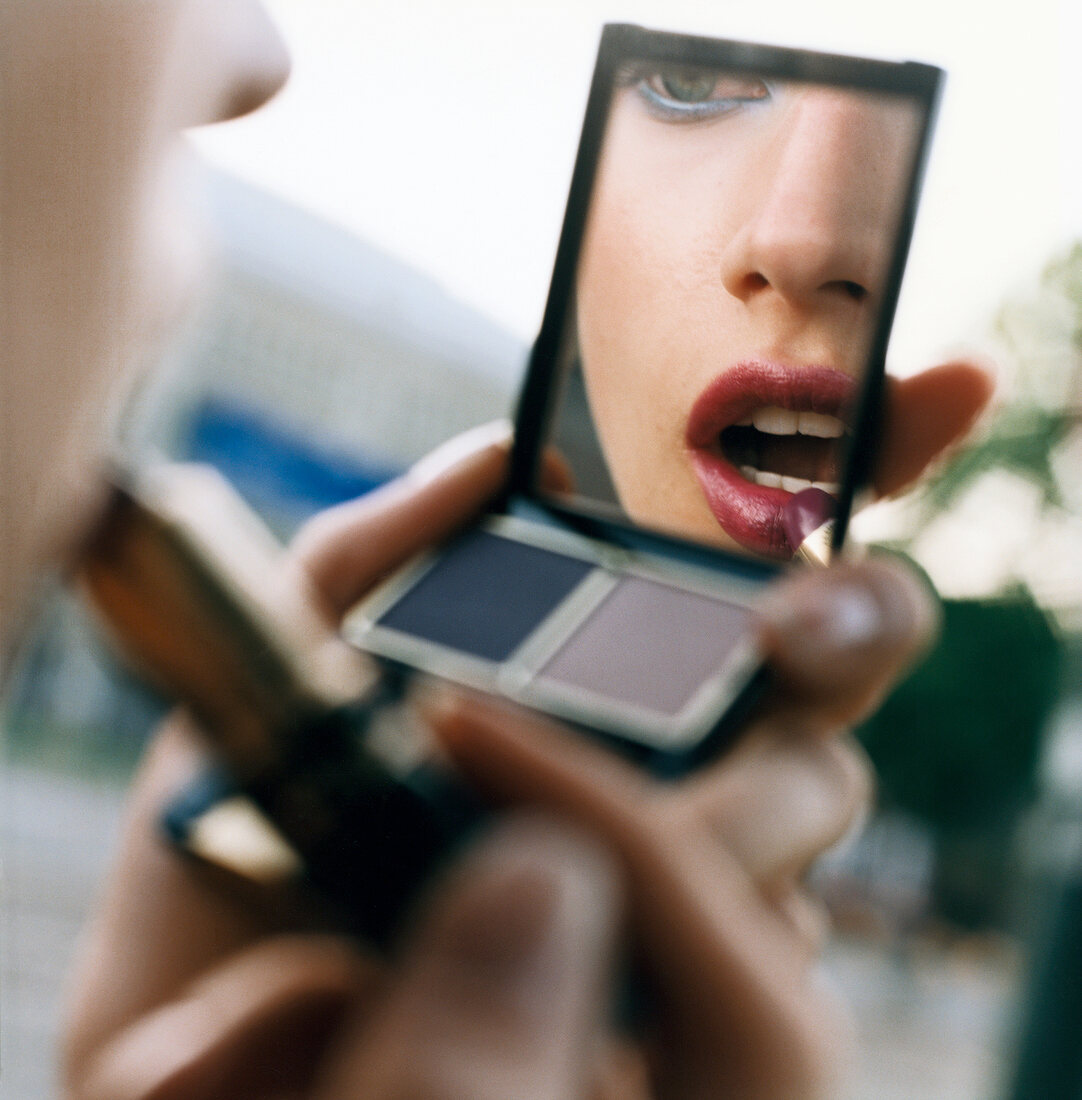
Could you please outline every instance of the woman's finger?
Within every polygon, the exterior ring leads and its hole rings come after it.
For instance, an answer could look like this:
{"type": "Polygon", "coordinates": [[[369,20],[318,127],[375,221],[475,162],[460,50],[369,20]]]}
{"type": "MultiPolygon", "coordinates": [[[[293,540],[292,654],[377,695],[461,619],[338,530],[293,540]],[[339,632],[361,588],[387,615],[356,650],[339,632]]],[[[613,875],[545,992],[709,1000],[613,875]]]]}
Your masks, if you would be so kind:
{"type": "Polygon", "coordinates": [[[329,613],[336,621],[379,579],[407,557],[447,536],[477,514],[504,484],[512,436],[508,422],[497,421],[459,435],[422,460],[400,478],[363,497],[318,514],[303,527],[292,544],[291,554],[307,570],[329,613]]]}
{"type": "Polygon", "coordinates": [[[830,932],[831,924],[829,913],[825,904],[817,897],[798,883],[782,881],[767,890],[768,898],[775,910],[789,923],[798,939],[805,944],[810,965],[820,958],[830,932]]]}
{"type": "Polygon", "coordinates": [[[763,640],[774,675],[775,688],[767,704],[768,712],[780,722],[792,726],[851,724],[868,713],[907,665],[931,642],[938,628],[938,608],[927,586],[902,562],[881,554],[856,562],[842,562],[828,570],[803,570],[779,582],[767,592],[758,607],[763,640]]]}
{"type": "Polygon", "coordinates": [[[663,789],[608,752],[542,718],[481,699],[450,696],[428,706],[429,719],[452,759],[475,785],[497,799],[543,807],[598,834],[619,855],[628,885],[631,927],[659,997],[664,1034],[654,1075],[660,1096],[699,1096],[704,1080],[715,1083],[715,1095],[766,1097],[815,1095],[841,1059],[848,1042],[845,1014],[812,980],[807,940],[771,902],[730,851],[706,830],[689,830],[665,808],[663,789]]]}
{"type": "Polygon", "coordinates": [[[565,1100],[586,1096],[595,1071],[619,909],[615,871],[607,855],[595,843],[552,822],[519,818],[502,824],[472,852],[437,891],[421,925],[396,963],[395,977],[375,1011],[362,1009],[341,1037],[318,1095],[319,1100],[438,1098],[565,1100]]]}
{"type": "Polygon", "coordinates": [[[748,738],[717,765],[685,781],[668,795],[669,811],[685,830],[712,831],[760,885],[798,878],[816,858],[846,835],[867,806],[872,784],[870,770],[862,749],[850,738],[805,737],[772,729],[748,738]]]}
{"type": "Polygon", "coordinates": [[[993,375],[989,370],[975,362],[959,361],[941,365],[905,379],[887,377],[886,410],[875,475],[876,491],[885,496],[898,492],[918,478],[929,465],[940,459],[969,432],[988,404],[994,391],[993,375]]]}

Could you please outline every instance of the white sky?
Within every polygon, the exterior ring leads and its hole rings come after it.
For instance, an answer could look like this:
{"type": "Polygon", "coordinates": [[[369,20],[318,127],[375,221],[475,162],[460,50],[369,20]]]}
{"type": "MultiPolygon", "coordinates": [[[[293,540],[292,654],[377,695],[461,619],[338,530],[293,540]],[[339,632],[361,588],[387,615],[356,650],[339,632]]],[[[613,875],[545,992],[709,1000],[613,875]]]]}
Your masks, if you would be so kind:
{"type": "Polygon", "coordinates": [[[546,0],[268,0],[295,54],[294,77],[283,96],[264,113],[198,137],[204,152],[225,168],[323,215],[436,276],[455,295],[529,340],[540,319],[600,24],[606,20],[932,62],[951,72],[894,347],[896,366],[919,367],[981,328],[1006,292],[1023,287],[1053,250],[1082,231],[1082,125],[1075,116],[1082,93],[1077,61],[1082,45],[1082,6],[1075,0],[894,0],[546,0]]]}

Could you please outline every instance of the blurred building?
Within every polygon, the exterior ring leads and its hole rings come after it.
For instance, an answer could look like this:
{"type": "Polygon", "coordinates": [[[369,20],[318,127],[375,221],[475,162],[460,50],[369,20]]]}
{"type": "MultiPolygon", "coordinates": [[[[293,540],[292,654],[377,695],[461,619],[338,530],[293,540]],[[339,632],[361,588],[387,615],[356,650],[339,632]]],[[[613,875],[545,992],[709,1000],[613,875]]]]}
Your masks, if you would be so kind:
{"type": "Polygon", "coordinates": [[[220,272],[199,324],[135,407],[131,434],[177,455],[215,460],[259,496],[279,497],[303,511],[306,492],[313,509],[400,470],[443,439],[463,429],[508,413],[526,355],[522,342],[462,303],[426,275],[303,211],[235,179],[207,171],[207,210],[221,243],[220,272]]]}

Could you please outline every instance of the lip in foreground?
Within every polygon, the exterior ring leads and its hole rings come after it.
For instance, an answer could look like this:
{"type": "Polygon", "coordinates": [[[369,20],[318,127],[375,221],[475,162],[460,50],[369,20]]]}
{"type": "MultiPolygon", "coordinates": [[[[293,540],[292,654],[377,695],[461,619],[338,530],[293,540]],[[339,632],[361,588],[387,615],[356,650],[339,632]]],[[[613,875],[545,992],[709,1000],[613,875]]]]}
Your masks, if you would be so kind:
{"type": "Polygon", "coordinates": [[[715,379],[696,400],[689,415],[685,437],[691,462],[710,510],[724,532],[745,549],[771,558],[788,559],[795,550],[786,532],[783,509],[794,494],[813,487],[835,496],[837,492],[839,443],[845,430],[844,416],[856,389],[854,378],[834,368],[817,365],[794,367],[774,363],[741,362],[715,379]]]}

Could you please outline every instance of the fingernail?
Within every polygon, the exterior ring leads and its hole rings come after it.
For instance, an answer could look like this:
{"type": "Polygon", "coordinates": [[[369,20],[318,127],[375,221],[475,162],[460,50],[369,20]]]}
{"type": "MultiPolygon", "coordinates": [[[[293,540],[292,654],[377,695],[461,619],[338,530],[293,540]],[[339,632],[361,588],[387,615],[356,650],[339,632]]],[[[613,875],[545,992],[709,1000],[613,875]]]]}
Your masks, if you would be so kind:
{"type": "Polygon", "coordinates": [[[467,694],[461,689],[434,682],[422,682],[411,692],[410,701],[430,730],[434,731],[438,744],[456,756],[456,750],[467,749],[476,742],[478,733],[484,734],[490,723],[483,721],[485,702],[467,694]]]}
{"type": "Polygon", "coordinates": [[[494,445],[509,442],[512,434],[512,426],[509,420],[501,419],[484,424],[455,436],[419,460],[408,471],[406,476],[412,483],[425,484],[438,478],[471,455],[494,445]]]}
{"type": "Polygon", "coordinates": [[[789,589],[764,601],[761,611],[763,620],[783,637],[788,650],[815,651],[820,655],[826,650],[851,651],[878,640],[883,631],[883,611],[878,600],[867,588],[847,582],[837,582],[830,584],[807,585],[798,593],[789,589]]]}
{"type": "Polygon", "coordinates": [[[869,643],[881,634],[883,626],[883,613],[878,600],[867,589],[843,584],[834,587],[826,613],[822,619],[826,642],[837,649],[852,649],[869,643]]]}
{"type": "Polygon", "coordinates": [[[462,698],[458,689],[436,680],[417,679],[410,687],[408,701],[427,723],[435,726],[454,721],[460,712],[462,698]]]}

